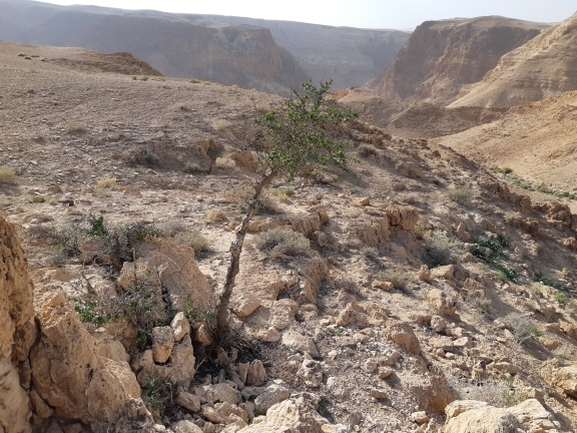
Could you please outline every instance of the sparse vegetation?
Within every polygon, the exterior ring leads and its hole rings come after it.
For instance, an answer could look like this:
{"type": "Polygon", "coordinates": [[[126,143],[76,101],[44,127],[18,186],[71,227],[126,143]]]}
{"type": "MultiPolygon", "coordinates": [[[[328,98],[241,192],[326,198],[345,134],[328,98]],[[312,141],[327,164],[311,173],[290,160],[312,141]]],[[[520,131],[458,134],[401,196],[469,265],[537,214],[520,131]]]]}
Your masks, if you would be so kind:
{"type": "Polygon", "coordinates": [[[271,194],[277,197],[280,202],[285,202],[291,197],[295,194],[294,189],[289,187],[285,187],[287,188],[283,188],[271,189],[270,192],[271,194]]]}
{"type": "Polygon", "coordinates": [[[198,84],[196,83],[201,83],[201,80],[194,78],[192,78],[188,80],[189,83],[198,84]]]}
{"type": "Polygon", "coordinates": [[[511,329],[517,343],[522,344],[526,342],[530,339],[537,338],[544,335],[543,331],[534,323],[524,316],[516,314],[507,318],[506,322],[508,323],[511,329]]]}
{"type": "Polygon", "coordinates": [[[178,233],[175,237],[176,242],[193,248],[197,256],[204,252],[210,251],[210,241],[198,231],[194,230],[189,232],[184,232],[178,233]]]}
{"type": "Polygon", "coordinates": [[[338,138],[338,127],[359,115],[352,110],[345,110],[338,108],[334,101],[329,101],[324,98],[330,88],[331,82],[323,83],[317,88],[310,81],[302,84],[304,92],[300,94],[293,90],[293,98],[286,100],[279,108],[270,110],[255,119],[255,124],[260,128],[261,150],[260,178],[254,185],[254,192],[244,217],[236,232],[236,238],[230,246],[231,258],[223,291],[217,311],[216,340],[219,345],[228,332],[228,308],[236,277],[240,268],[240,258],[244,241],[250,222],[259,206],[263,189],[279,176],[284,175],[291,179],[299,175],[309,175],[320,167],[330,165],[345,169],[348,161],[347,154],[348,143],[338,138]]]}
{"type": "Polygon", "coordinates": [[[12,167],[4,165],[0,165],[0,183],[12,183],[14,180],[15,175],[15,171],[12,167]]]}
{"type": "Polygon", "coordinates": [[[457,188],[452,190],[451,190],[449,194],[449,198],[453,201],[458,203],[462,205],[466,205],[469,204],[472,198],[473,194],[472,190],[465,188],[457,188]]]}
{"type": "Polygon", "coordinates": [[[205,218],[205,222],[208,224],[214,224],[220,222],[226,221],[227,218],[225,213],[219,210],[210,210],[212,211],[208,211],[205,218]]]}
{"type": "Polygon", "coordinates": [[[117,183],[116,178],[106,177],[97,180],[96,186],[101,189],[111,189],[115,187],[117,183]]]}
{"type": "Polygon", "coordinates": [[[395,289],[403,291],[407,289],[408,284],[417,282],[417,277],[412,273],[396,269],[392,269],[383,272],[378,275],[378,279],[382,281],[391,282],[395,289]]]}
{"type": "Polygon", "coordinates": [[[554,294],[554,298],[556,302],[565,307],[566,306],[569,304],[569,297],[566,292],[560,291],[559,291],[554,294]]]}
{"type": "Polygon", "coordinates": [[[301,234],[291,230],[278,228],[279,229],[274,229],[258,234],[255,238],[254,243],[257,248],[265,253],[271,258],[284,258],[288,256],[306,255],[310,248],[310,241],[301,234]]]}

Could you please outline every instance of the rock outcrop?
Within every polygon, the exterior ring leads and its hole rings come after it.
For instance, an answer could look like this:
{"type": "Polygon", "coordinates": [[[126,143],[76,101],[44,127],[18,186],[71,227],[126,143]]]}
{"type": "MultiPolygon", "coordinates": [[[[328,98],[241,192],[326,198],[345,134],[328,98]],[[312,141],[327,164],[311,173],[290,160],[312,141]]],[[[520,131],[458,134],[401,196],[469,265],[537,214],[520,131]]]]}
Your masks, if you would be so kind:
{"type": "Polygon", "coordinates": [[[481,82],[470,88],[468,92],[453,103],[452,107],[504,107],[520,105],[550,97],[557,94],[577,89],[577,57],[573,49],[577,41],[577,13],[560,24],[547,30],[522,46],[503,56],[496,67],[485,76],[481,82]]]}
{"type": "Polygon", "coordinates": [[[86,423],[103,422],[115,423],[123,414],[124,407],[127,400],[140,398],[140,387],[128,364],[97,356],[94,338],[87,332],[74,311],[62,295],[58,294],[47,300],[36,315],[40,330],[39,341],[33,347],[30,354],[30,362],[34,392],[38,395],[36,413],[40,416],[38,408],[43,407],[53,408],[53,412],[43,413],[49,416],[53,414],[61,418],[76,420],[81,420],[86,423]]]}
{"type": "Polygon", "coordinates": [[[554,424],[552,415],[535,399],[529,399],[509,408],[496,408],[480,401],[459,400],[452,403],[446,407],[447,421],[444,429],[444,433],[498,433],[504,431],[529,431],[533,432],[544,431],[553,433],[558,432],[557,425],[554,424]]]}
{"type": "Polygon", "coordinates": [[[417,27],[391,66],[384,70],[380,76],[366,84],[369,89],[382,96],[398,100],[421,101],[433,102],[444,105],[452,101],[458,96],[462,86],[480,81],[486,72],[494,68],[502,55],[522,45],[539,34],[548,25],[499,17],[492,16],[470,19],[458,19],[435,21],[427,21],[417,27]]]}
{"type": "Polygon", "coordinates": [[[27,261],[16,237],[15,231],[13,226],[0,217],[0,392],[0,431],[10,433],[30,432],[29,422],[30,414],[28,396],[22,387],[17,368],[19,363],[26,363],[28,356],[28,352],[35,338],[36,329],[33,320],[33,287],[27,272],[27,261]]]}

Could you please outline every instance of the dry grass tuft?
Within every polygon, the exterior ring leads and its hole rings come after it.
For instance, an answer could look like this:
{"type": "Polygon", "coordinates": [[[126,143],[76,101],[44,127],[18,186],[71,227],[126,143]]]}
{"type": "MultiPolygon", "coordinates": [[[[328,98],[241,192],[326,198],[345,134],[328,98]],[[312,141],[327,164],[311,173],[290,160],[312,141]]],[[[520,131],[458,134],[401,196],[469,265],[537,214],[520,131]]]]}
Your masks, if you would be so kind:
{"type": "Polygon", "coordinates": [[[101,189],[111,189],[115,187],[117,183],[116,178],[105,177],[97,180],[97,187],[101,189]]]}
{"type": "Polygon", "coordinates": [[[14,181],[15,173],[14,169],[11,167],[5,165],[1,165],[3,166],[0,166],[0,183],[11,183],[14,181]]]}

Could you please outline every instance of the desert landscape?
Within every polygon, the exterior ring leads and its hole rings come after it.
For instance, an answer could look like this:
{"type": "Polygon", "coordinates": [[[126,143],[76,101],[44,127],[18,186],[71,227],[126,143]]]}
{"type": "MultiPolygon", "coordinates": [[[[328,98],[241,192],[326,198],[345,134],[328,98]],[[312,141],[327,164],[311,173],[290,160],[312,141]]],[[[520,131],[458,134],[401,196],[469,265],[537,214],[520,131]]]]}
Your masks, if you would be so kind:
{"type": "Polygon", "coordinates": [[[341,28],[208,15],[171,14],[76,6],[65,7],[20,0],[0,0],[0,379],[0,432],[291,433],[407,432],[434,433],[572,432],[577,430],[577,173],[575,53],[577,14],[556,25],[498,17],[427,21],[411,32],[341,28]],[[299,120],[295,132],[285,123],[266,123],[272,113],[286,113],[289,91],[297,107],[310,85],[334,78],[332,90],[320,104],[321,114],[351,113],[335,124],[299,120]],[[227,314],[227,334],[218,339],[217,316],[230,275],[231,252],[244,229],[246,234],[227,314]],[[294,163],[299,154],[317,156],[299,137],[311,137],[320,146],[341,145],[347,166],[323,157],[294,163]],[[121,47],[114,46],[112,27],[125,29],[121,47]],[[270,153],[297,142],[296,154],[270,153]],[[149,39],[140,36],[141,19],[150,25],[149,39]],[[282,131],[280,142],[263,125],[282,131]],[[146,48],[158,44],[164,57],[146,48]],[[266,167],[281,167],[270,178],[266,167]]]}

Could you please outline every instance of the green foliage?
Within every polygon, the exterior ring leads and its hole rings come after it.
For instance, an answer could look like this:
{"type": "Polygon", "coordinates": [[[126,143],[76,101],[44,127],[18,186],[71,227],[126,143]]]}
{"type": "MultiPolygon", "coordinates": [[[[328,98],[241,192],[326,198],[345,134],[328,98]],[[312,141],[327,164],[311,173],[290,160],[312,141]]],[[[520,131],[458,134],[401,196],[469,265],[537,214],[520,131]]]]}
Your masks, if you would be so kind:
{"type": "Polygon", "coordinates": [[[336,138],[339,131],[339,126],[357,117],[358,113],[352,110],[345,110],[338,107],[334,101],[328,101],[323,98],[329,90],[332,82],[321,82],[318,88],[310,82],[302,83],[304,93],[300,94],[293,89],[293,98],[286,100],[280,108],[271,110],[253,120],[261,129],[262,137],[266,139],[264,154],[263,168],[266,173],[285,174],[290,178],[320,166],[333,165],[342,168],[346,168],[347,162],[347,142],[336,138]]]}
{"type": "Polygon", "coordinates": [[[145,404],[148,410],[153,414],[155,418],[162,420],[167,417],[167,410],[173,403],[174,398],[176,397],[177,389],[176,385],[171,382],[167,378],[163,378],[151,373],[148,377],[147,381],[143,386],[143,391],[145,404]]]}
{"type": "Polygon", "coordinates": [[[559,290],[563,290],[564,288],[560,283],[556,282],[545,276],[541,273],[537,272],[535,274],[535,279],[536,281],[541,283],[544,285],[555,288],[559,290]]]}
{"type": "Polygon", "coordinates": [[[310,241],[301,234],[291,230],[277,228],[258,234],[255,238],[254,242],[256,247],[260,250],[266,253],[272,258],[282,258],[286,256],[294,256],[307,254],[310,249],[310,241]]]}
{"type": "Polygon", "coordinates": [[[565,292],[561,291],[557,291],[559,292],[555,293],[554,297],[557,302],[563,306],[564,306],[568,305],[569,301],[569,297],[568,296],[565,292]]]}
{"type": "Polygon", "coordinates": [[[512,281],[516,281],[520,278],[520,274],[512,268],[506,265],[506,261],[509,260],[509,254],[506,249],[510,246],[510,241],[502,235],[499,235],[495,238],[477,238],[472,241],[478,245],[472,252],[472,254],[489,265],[497,270],[501,278],[508,279],[512,281]]]}

